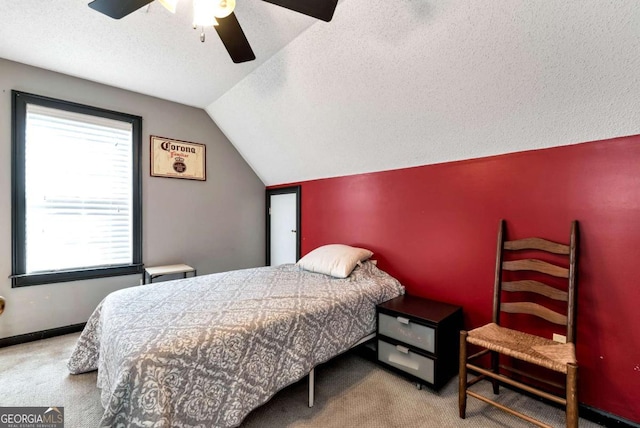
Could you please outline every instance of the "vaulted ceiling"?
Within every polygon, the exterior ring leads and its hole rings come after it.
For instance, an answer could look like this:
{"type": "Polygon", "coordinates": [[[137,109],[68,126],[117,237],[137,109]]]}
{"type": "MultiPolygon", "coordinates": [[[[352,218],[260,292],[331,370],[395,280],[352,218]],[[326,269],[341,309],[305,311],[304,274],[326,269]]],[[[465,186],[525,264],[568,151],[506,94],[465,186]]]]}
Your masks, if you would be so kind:
{"type": "Polygon", "coordinates": [[[190,0],[181,0],[175,17],[155,2],[116,22],[86,7],[89,0],[4,0],[0,6],[0,57],[205,109],[266,185],[428,164],[554,146],[640,133],[640,7],[636,0],[569,0],[565,1],[441,0],[341,0],[331,23],[322,22],[258,0],[237,0],[236,14],[258,59],[244,64],[233,64],[214,30],[207,30],[206,43],[199,42],[199,32],[191,28],[190,0]]]}

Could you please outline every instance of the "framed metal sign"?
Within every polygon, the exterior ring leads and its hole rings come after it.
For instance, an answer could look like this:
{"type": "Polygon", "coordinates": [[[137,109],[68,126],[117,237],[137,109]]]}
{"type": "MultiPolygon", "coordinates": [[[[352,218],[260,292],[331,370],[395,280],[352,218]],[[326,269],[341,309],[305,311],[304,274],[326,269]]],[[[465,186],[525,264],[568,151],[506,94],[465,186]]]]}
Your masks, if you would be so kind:
{"type": "Polygon", "coordinates": [[[177,140],[156,136],[151,136],[150,140],[151,176],[161,177],[178,178],[206,181],[206,145],[177,140]]]}

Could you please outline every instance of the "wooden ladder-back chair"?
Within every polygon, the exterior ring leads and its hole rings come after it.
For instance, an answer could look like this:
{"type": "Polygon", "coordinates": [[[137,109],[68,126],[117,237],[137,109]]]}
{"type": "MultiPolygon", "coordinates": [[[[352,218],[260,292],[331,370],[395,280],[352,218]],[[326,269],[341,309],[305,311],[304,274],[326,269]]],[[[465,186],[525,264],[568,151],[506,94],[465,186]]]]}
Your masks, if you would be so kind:
{"type": "MultiPolygon", "coordinates": [[[[461,331],[460,343],[459,390],[459,417],[465,419],[467,395],[476,398],[541,427],[549,427],[542,422],[468,389],[478,381],[487,378],[492,381],[494,395],[499,393],[499,383],[510,385],[564,406],[566,410],[566,427],[578,427],[577,374],[577,364],[575,356],[575,317],[577,253],[578,243],[578,221],[572,221],[569,245],[562,244],[539,238],[529,238],[510,241],[505,241],[505,222],[501,219],[498,235],[493,306],[493,322],[470,331],[461,331]],[[533,315],[552,323],[566,326],[566,343],[561,343],[548,338],[516,330],[501,325],[501,312],[533,315]],[[566,375],[565,385],[561,385],[500,364],[500,354],[566,375]],[[541,260],[526,258],[532,251],[554,253],[553,259],[566,259],[563,266],[541,260]],[[562,314],[537,303],[549,298],[566,304],[566,313],[562,314]],[[468,361],[489,353],[492,368],[487,369],[468,361]],[[564,391],[564,398],[538,388],[541,381],[564,391]],[[532,301],[503,302],[503,292],[512,292],[514,298],[530,297],[532,301]],[[485,349],[474,355],[467,357],[467,344],[476,345],[485,349]],[[536,280],[549,275],[557,279],[552,280],[553,286],[536,280]],[[480,374],[471,380],[467,381],[467,370],[480,374]],[[536,279],[520,279],[521,275],[533,273],[536,279]],[[523,378],[529,378],[537,383],[523,383],[523,378]],[[566,287],[558,288],[557,283],[566,281],[566,287]],[[519,280],[510,280],[517,275],[519,280]]],[[[526,321],[525,317],[516,321],[526,321]]]]}

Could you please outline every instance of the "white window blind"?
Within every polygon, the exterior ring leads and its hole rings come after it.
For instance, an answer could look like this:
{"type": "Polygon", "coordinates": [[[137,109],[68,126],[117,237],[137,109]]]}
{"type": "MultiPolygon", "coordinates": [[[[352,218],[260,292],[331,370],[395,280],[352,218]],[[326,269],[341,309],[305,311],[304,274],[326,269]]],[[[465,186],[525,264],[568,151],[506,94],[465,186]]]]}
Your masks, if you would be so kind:
{"type": "Polygon", "coordinates": [[[133,203],[132,158],[133,132],[131,123],[34,105],[27,104],[25,148],[26,274],[31,273],[129,264],[133,263],[133,203]]]}

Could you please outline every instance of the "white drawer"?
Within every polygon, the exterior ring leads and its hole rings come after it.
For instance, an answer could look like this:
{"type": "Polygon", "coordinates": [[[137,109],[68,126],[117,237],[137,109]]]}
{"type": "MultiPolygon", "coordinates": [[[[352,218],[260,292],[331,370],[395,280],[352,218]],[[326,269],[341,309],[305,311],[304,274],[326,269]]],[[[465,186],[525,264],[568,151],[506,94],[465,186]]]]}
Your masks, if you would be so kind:
{"type": "Polygon", "coordinates": [[[378,325],[379,333],[386,336],[417,347],[431,353],[435,353],[435,331],[433,328],[414,323],[408,319],[400,316],[394,317],[385,314],[379,313],[378,325]]]}
{"type": "Polygon", "coordinates": [[[400,345],[395,346],[383,341],[378,340],[378,360],[395,367],[405,372],[413,375],[431,384],[434,384],[434,361],[429,358],[422,356],[411,351],[407,348],[400,345]]]}

